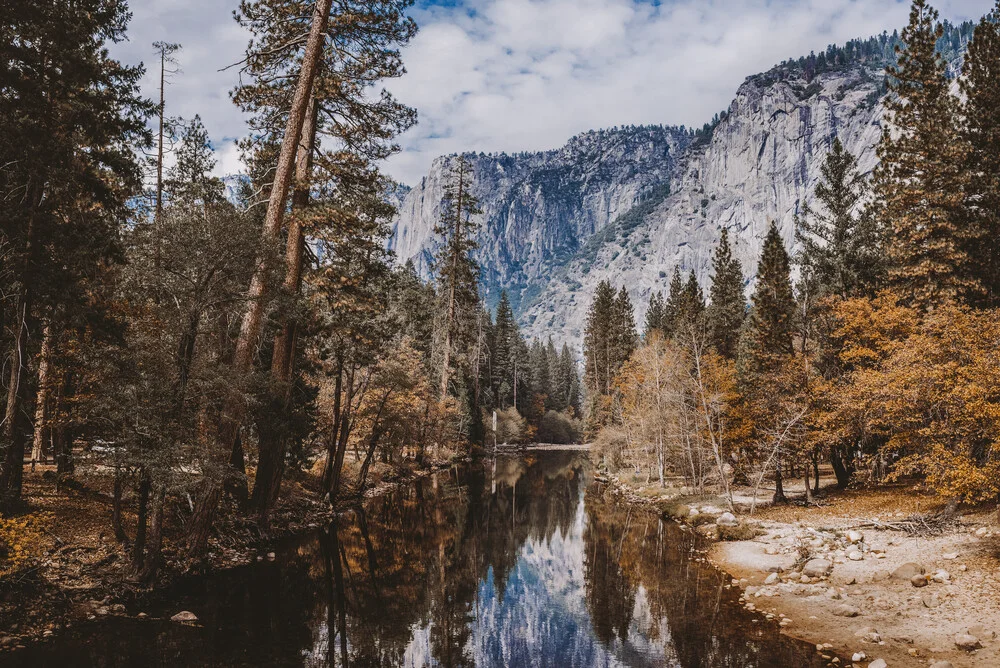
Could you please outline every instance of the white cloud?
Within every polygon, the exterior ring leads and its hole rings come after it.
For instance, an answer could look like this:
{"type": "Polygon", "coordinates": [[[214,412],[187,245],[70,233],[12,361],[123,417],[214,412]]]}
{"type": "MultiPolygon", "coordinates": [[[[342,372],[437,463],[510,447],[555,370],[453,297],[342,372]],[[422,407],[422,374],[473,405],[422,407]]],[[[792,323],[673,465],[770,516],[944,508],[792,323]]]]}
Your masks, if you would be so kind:
{"type": "MultiPolygon", "coordinates": [[[[641,123],[700,125],[727,106],[742,79],[782,61],[832,44],[899,28],[905,24],[910,3],[899,0],[677,0],[659,3],[629,0],[466,0],[457,6],[437,6],[425,1],[413,13],[422,30],[403,52],[408,74],[388,87],[403,101],[419,109],[420,123],[400,138],[404,151],[390,159],[385,170],[403,182],[416,183],[436,155],[464,150],[487,151],[539,150],[561,146],[571,135],[592,128],[641,123]]],[[[219,171],[238,165],[229,141],[246,131],[243,118],[227,97],[238,70],[216,71],[240,58],[247,38],[231,18],[233,0],[132,0],[134,18],[128,43],[116,51],[128,61],[152,60],[150,44],[155,39],[182,42],[181,72],[168,90],[169,113],[189,116],[200,112],[212,137],[223,150],[219,171]]],[[[991,8],[992,0],[938,0],[942,16],[954,21],[978,17],[991,8]]],[[[155,81],[151,72],[143,86],[148,95],[154,95],[155,81]]]]}

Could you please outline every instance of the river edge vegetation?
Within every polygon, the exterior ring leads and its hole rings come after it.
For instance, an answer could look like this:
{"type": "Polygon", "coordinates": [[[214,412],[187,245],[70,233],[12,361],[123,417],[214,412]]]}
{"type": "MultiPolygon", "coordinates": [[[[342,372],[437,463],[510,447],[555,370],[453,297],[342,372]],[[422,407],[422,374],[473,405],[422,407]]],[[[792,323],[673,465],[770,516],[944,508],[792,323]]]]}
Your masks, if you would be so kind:
{"type": "Polygon", "coordinates": [[[0,432],[0,578],[14,586],[47,581],[99,593],[107,582],[141,589],[180,572],[252,560],[258,547],[291,530],[304,530],[373,490],[503,443],[577,441],[581,400],[579,375],[568,347],[523,339],[504,294],[493,316],[481,301],[475,252],[476,207],[468,161],[453,157],[442,202],[433,280],[425,280],[386,251],[394,183],[379,172],[379,162],[399,149],[394,138],[416,122],[416,113],[381,87],[405,72],[399,51],[418,30],[407,12],[413,0],[333,1],[244,0],[233,16],[251,35],[232,100],[249,117],[251,133],[239,143],[247,175],[217,179],[212,143],[200,119],[170,117],[170,84],[181,45],[160,41],[152,46],[159,101],[143,99],[137,85],[145,70],[113,60],[106,46],[126,39],[130,13],[121,0],[19,3],[1,18],[0,187],[6,205],[0,223],[0,340],[4,352],[4,415],[0,432]]]}
{"type": "Polygon", "coordinates": [[[869,177],[859,172],[856,159],[834,137],[812,205],[803,207],[796,221],[797,254],[792,256],[773,222],[767,229],[749,305],[744,296],[745,277],[724,229],[714,253],[708,300],[693,273],[685,278],[676,268],[666,292],[653,294],[640,338],[627,293],[601,283],[589,311],[584,342],[587,428],[594,437],[594,452],[607,472],[628,471],[647,486],[684,488],[688,493],[718,492],[733,509],[732,486],[769,487],[773,504],[789,501],[783,488],[790,475],[802,480],[806,504],[819,488],[819,467],[831,466],[840,487],[916,481],[952,506],[996,501],[1000,492],[1000,399],[998,381],[1000,247],[995,243],[1000,226],[1000,119],[996,102],[1000,72],[1000,5],[979,23],[969,44],[955,95],[945,62],[936,49],[944,31],[935,9],[915,0],[896,63],[886,71],[889,90],[876,171],[869,177]]]}

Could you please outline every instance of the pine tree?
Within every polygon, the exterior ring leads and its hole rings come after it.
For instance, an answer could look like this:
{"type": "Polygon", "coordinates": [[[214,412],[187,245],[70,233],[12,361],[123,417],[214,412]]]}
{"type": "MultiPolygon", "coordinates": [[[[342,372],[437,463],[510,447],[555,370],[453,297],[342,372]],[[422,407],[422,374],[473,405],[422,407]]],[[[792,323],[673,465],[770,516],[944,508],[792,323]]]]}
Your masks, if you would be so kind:
{"type": "Polygon", "coordinates": [[[520,334],[506,291],[502,291],[497,307],[493,335],[492,354],[492,380],[498,407],[503,409],[513,405],[514,385],[515,381],[514,372],[518,341],[520,334]]]}
{"type": "Polygon", "coordinates": [[[698,336],[702,329],[704,322],[705,303],[703,294],[694,272],[692,269],[683,288],[680,305],[673,328],[673,337],[684,340],[688,340],[693,336],[698,336]]]}
{"type": "Polygon", "coordinates": [[[569,348],[567,344],[564,343],[561,350],[559,362],[560,374],[560,381],[565,399],[564,403],[559,409],[571,409],[575,414],[579,414],[579,380],[576,365],[569,348]]]}
{"type": "Polygon", "coordinates": [[[585,376],[589,396],[610,395],[613,377],[611,358],[610,354],[616,294],[609,281],[603,279],[597,286],[587,318],[584,337],[585,376]]]}
{"type": "Polygon", "coordinates": [[[776,225],[772,220],[765,239],[757,272],[757,284],[751,300],[752,304],[747,324],[746,357],[744,367],[749,374],[756,375],[772,371],[780,364],[780,358],[793,353],[794,316],[796,303],[790,276],[790,260],[776,225]]]}
{"type": "Polygon", "coordinates": [[[663,295],[661,291],[657,291],[651,295],[646,315],[644,331],[644,335],[648,338],[653,332],[662,330],[664,315],[664,309],[665,305],[663,295]]]}
{"type": "Polygon", "coordinates": [[[937,21],[938,13],[923,0],[913,0],[909,25],[901,32],[905,50],[897,47],[898,65],[887,69],[890,94],[886,100],[887,120],[878,149],[880,163],[874,176],[880,221],[891,235],[887,240],[888,268],[887,277],[889,286],[914,305],[925,308],[948,300],[981,296],[982,288],[971,262],[969,247],[979,242],[977,230],[968,224],[963,207],[966,185],[963,168],[965,149],[957,128],[957,100],[950,94],[945,62],[936,51],[936,44],[943,34],[943,28],[937,21]]]}
{"type": "Polygon", "coordinates": [[[967,170],[970,180],[965,209],[979,232],[969,253],[977,270],[976,277],[983,286],[987,306],[996,307],[1000,302],[1000,244],[996,241],[1000,236],[1000,85],[1000,1],[991,13],[985,16],[977,26],[965,56],[962,77],[959,82],[964,99],[962,135],[968,146],[967,170]]]}
{"type": "Polygon", "coordinates": [[[711,342],[719,354],[729,359],[735,359],[740,334],[746,315],[746,302],[743,290],[743,277],[741,265],[732,255],[727,228],[723,228],[719,243],[713,256],[713,279],[710,291],[710,302],[707,308],[706,318],[711,342]]]}
{"type": "Polygon", "coordinates": [[[130,15],[125,4],[100,0],[80,0],[76,2],[32,2],[6,3],[0,33],[0,192],[5,193],[4,213],[0,218],[0,246],[3,250],[4,298],[2,317],[13,336],[4,338],[7,399],[0,425],[0,510],[19,504],[25,440],[25,400],[32,383],[29,379],[29,338],[37,338],[35,315],[62,306],[84,305],[93,298],[84,285],[99,266],[121,258],[119,239],[122,224],[130,218],[129,198],[141,189],[141,171],[135,151],[152,143],[144,121],[156,108],[137,94],[143,68],[126,66],[111,58],[107,45],[123,40],[130,15]]]}
{"type": "Polygon", "coordinates": [[[612,325],[612,339],[611,343],[612,355],[611,363],[612,373],[612,380],[616,376],[621,367],[631,356],[638,344],[638,335],[636,329],[633,305],[624,284],[620,290],[614,304],[614,317],[612,325]]]}
{"type": "Polygon", "coordinates": [[[685,293],[685,284],[681,276],[679,267],[675,265],[669,286],[668,294],[664,305],[661,329],[664,336],[668,338],[674,335],[680,320],[683,316],[685,293]]]}
{"type": "Polygon", "coordinates": [[[873,295],[882,281],[883,265],[882,239],[874,218],[866,206],[868,198],[868,181],[857,171],[857,159],[844,148],[839,139],[835,139],[821,169],[822,177],[815,190],[815,195],[822,208],[816,210],[804,204],[801,216],[796,217],[796,239],[802,248],[797,259],[814,285],[816,296],[835,295],[845,298],[863,295],[873,295]]]}
{"type": "Polygon", "coordinates": [[[440,397],[443,402],[449,390],[449,381],[456,352],[464,352],[463,347],[463,323],[468,320],[468,315],[478,303],[478,265],[471,254],[477,246],[474,236],[479,224],[473,218],[481,212],[478,206],[478,200],[471,192],[472,176],[472,165],[465,156],[457,156],[450,166],[440,208],[440,220],[434,232],[442,236],[444,243],[435,261],[440,289],[442,328],[442,347],[440,377],[440,397]]]}
{"type": "Polygon", "coordinates": [[[550,334],[545,347],[545,351],[548,365],[550,382],[550,390],[548,395],[547,408],[551,410],[562,410],[565,406],[568,392],[568,388],[564,384],[564,378],[560,364],[560,358],[552,338],[550,334]]]}
{"type": "MultiPolygon", "coordinates": [[[[794,353],[793,346],[794,320],[796,302],[790,276],[790,260],[776,225],[772,220],[765,239],[757,272],[757,285],[752,296],[752,306],[741,345],[739,364],[744,387],[754,406],[758,421],[768,421],[777,418],[779,401],[788,389],[784,383],[789,361],[794,353]]],[[[782,483],[782,453],[779,447],[775,461],[775,503],[785,501],[782,483]]]]}

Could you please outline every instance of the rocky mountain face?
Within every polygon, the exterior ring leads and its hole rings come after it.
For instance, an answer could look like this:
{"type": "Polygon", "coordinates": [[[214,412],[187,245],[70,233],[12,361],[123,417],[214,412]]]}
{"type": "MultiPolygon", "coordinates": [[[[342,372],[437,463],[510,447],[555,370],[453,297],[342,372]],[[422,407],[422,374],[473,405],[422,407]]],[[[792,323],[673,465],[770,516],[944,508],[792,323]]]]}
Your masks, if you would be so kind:
{"type": "MultiPolygon", "coordinates": [[[[634,207],[642,195],[672,178],[677,160],[691,141],[686,133],[674,128],[644,127],[625,130],[597,131],[580,134],[558,150],[514,155],[468,154],[475,178],[472,189],[483,211],[478,238],[483,284],[488,302],[495,303],[501,289],[508,289],[515,308],[521,313],[536,297],[554,271],[575,254],[582,242],[634,207]]],[[[413,260],[421,273],[429,274],[433,255],[441,241],[433,232],[438,217],[444,182],[454,155],[435,159],[429,174],[403,197],[389,244],[401,261],[413,260]]]]}
{"type": "MultiPolygon", "coordinates": [[[[482,204],[479,257],[487,300],[493,304],[501,289],[507,289],[527,335],[565,341],[580,351],[587,309],[597,283],[606,278],[629,291],[640,328],[651,292],[665,290],[674,267],[695,272],[704,287],[710,283],[710,258],[722,228],[728,228],[750,287],[768,222],[775,219],[790,250],[794,247],[794,217],[812,197],[823,162],[835,136],[858,157],[861,170],[869,171],[876,165],[875,148],[881,132],[884,62],[852,63],[818,73],[801,67],[781,67],[746,80],[717,125],[697,134],[675,127],[630,127],[584,133],[556,151],[515,155],[473,155],[474,191],[482,204]]],[[[439,242],[433,233],[445,174],[452,157],[436,159],[429,174],[403,197],[390,244],[400,261],[413,260],[424,273],[439,242]]]]}

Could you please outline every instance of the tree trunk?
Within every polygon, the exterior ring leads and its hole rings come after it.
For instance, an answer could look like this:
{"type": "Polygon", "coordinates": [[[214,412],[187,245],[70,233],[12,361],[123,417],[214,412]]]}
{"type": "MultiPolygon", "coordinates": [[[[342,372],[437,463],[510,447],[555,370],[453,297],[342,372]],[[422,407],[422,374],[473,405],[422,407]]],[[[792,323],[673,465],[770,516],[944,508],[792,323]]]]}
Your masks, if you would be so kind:
{"type": "Polygon", "coordinates": [[[844,461],[844,453],[842,449],[838,447],[832,447],[830,454],[831,464],[834,470],[837,481],[837,485],[839,489],[846,489],[850,482],[851,476],[853,472],[844,461]]]}
{"type": "Polygon", "coordinates": [[[810,466],[808,460],[803,467],[805,496],[804,495],[805,503],[808,505],[812,503],[812,494],[810,484],[810,466]]]}
{"type": "Polygon", "coordinates": [[[123,504],[124,476],[120,465],[116,465],[115,471],[113,491],[112,520],[112,528],[114,532],[116,540],[120,543],[126,543],[128,538],[123,526],[122,518],[123,504]]]}
{"type": "Polygon", "coordinates": [[[813,490],[814,494],[819,494],[820,490],[819,454],[818,448],[813,450],[812,456],[812,460],[814,484],[813,490]]]}
{"type": "Polygon", "coordinates": [[[783,468],[780,456],[778,456],[775,468],[775,491],[772,500],[772,504],[786,503],[787,499],[784,492],[783,485],[783,468]]]}
{"type": "MultiPolygon", "coordinates": [[[[312,18],[311,27],[283,137],[261,236],[263,251],[254,271],[248,291],[248,304],[241,326],[233,361],[234,369],[241,375],[250,371],[262,326],[268,290],[268,279],[271,268],[266,249],[274,246],[280,237],[296,155],[309,101],[312,96],[314,78],[322,56],[332,0],[317,0],[312,18]]],[[[214,519],[220,497],[217,482],[210,482],[206,487],[198,517],[192,519],[192,529],[195,533],[188,537],[189,551],[204,550],[211,523],[214,519]],[[202,526],[207,521],[210,526],[202,526]]],[[[227,399],[219,431],[219,441],[232,457],[239,430],[245,415],[245,406],[242,397],[235,394],[227,399]]]]}
{"type": "Polygon", "coordinates": [[[42,346],[39,358],[38,377],[38,387],[36,403],[35,419],[31,460],[31,470],[34,471],[39,460],[44,463],[43,454],[43,446],[49,433],[48,424],[48,411],[50,376],[50,369],[53,340],[53,331],[51,320],[46,319],[44,326],[42,346]]]}
{"type": "Polygon", "coordinates": [[[28,330],[32,296],[33,279],[30,274],[31,270],[34,240],[34,213],[29,220],[26,237],[25,256],[21,268],[15,302],[13,326],[15,330],[12,349],[9,360],[10,369],[7,399],[0,442],[3,452],[0,461],[0,510],[9,511],[20,505],[25,449],[24,425],[21,418],[23,398],[26,387],[24,379],[28,364],[28,330]]]}
{"type": "MultiPolygon", "coordinates": [[[[297,154],[295,180],[296,184],[292,197],[292,215],[289,220],[285,267],[286,271],[282,291],[290,301],[299,294],[303,270],[304,236],[300,212],[308,206],[312,163],[318,109],[315,100],[311,97],[297,154]]],[[[288,435],[272,429],[259,429],[259,460],[251,504],[257,514],[258,524],[263,531],[267,530],[269,513],[277,499],[283,475],[288,441],[288,435]]],[[[298,325],[286,310],[283,316],[284,322],[274,341],[271,371],[271,388],[276,409],[286,414],[289,409],[293,384],[294,356],[298,325]]]]}
{"type": "Polygon", "coordinates": [[[153,497],[153,502],[145,561],[141,577],[144,582],[151,582],[155,579],[160,567],[162,559],[162,551],[164,512],[166,484],[160,483],[156,485],[153,497]]]}
{"type": "Polygon", "coordinates": [[[54,404],[54,413],[52,417],[56,423],[55,427],[50,430],[56,462],[57,480],[61,481],[64,477],[73,475],[75,468],[72,453],[73,436],[66,405],[66,398],[72,391],[72,384],[73,374],[67,371],[62,373],[57,388],[54,404]]]}
{"type": "Polygon", "coordinates": [[[188,526],[188,557],[200,557],[205,551],[223,489],[221,482],[208,476],[204,482],[205,488],[199,498],[188,526]]]}
{"type": "Polygon", "coordinates": [[[135,539],[132,550],[132,568],[135,575],[139,576],[143,572],[148,518],[148,503],[150,494],[151,482],[148,472],[144,467],[140,473],[138,493],[137,524],[136,528],[135,539]]]}

